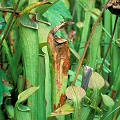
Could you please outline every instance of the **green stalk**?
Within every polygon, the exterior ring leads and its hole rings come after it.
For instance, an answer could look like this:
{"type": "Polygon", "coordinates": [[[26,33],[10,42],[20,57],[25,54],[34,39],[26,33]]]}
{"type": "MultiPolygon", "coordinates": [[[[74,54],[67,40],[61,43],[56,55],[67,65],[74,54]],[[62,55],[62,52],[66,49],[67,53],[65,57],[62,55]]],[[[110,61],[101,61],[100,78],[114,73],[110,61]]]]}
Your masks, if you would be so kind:
{"type": "Polygon", "coordinates": [[[45,58],[44,53],[40,53],[39,58],[39,78],[38,85],[39,85],[41,89],[39,90],[38,91],[38,102],[39,100],[38,105],[39,106],[37,110],[38,112],[38,119],[43,120],[47,119],[46,118],[46,107],[45,92],[45,75],[46,77],[45,68],[45,58]]]}
{"type": "Polygon", "coordinates": [[[112,60],[111,67],[112,75],[110,81],[111,86],[113,83],[114,83],[116,74],[118,69],[120,57],[119,55],[120,51],[120,48],[118,47],[114,44],[113,43],[112,54],[112,60]]]}
{"type": "MultiPolygon", "coordinates": [[[[92,102],[90,106],[93,108],[97,109],[99,101],[99,89],[98,88],[94,88],[93,91],[92,96],[91,100],[92,98],[92,102]]],[[[95,111],[96,111],[96,110],[95,109],[95,111]]]]}
{"type": "MultiPolygon", "coordinates": [[[[46,119],[46,109],[45,92],[45,60],[44,53],[41,52],[42,50],[42,48],[40,48],[40,56],[39,55],[39,38],[37,30],[38,26],[39,25],[34,22],[33,23],[34,25],[32,26],[31,22],[28,17],[29,17],[29,14],[27,12],[31,11],[32,9],[38,7],[38,5],[40,6],[44,4],[47,4],[47,2],[42,2],[38,4],[37,1],[39,0],[32,1],[34,0],[29,0],[28,7],[29,5],[28,9],[26,6],[26,9],[20,13],[21,17],[22,18],[24,17],[24,19],[19,19],[21,20],[20,31],[20,33],[22,44],[23,55],[24,59],[24,63],[26,79],[28,80],[28,84],[29,83],[27,87],[30,87],[29,84],[31,85],[34,86],[39,86],[42,88],[39,90],[32,96],[28,99],[28,106],[29,106],[31,110],[32,120],[42,119],[46,119]],[[31,6],[32,3],[36,3],[35,4],[31,6]],[[30,21],[30,24],[29,25],[25,23],[29,23],[30,21]],[[35,28],[33,27],[35,24],[35,28]]],[[[36,9],[32,10],[34,11],[36,9]]],[[[41,29],[43,28],[38,28],[41,29]]]]}
{"type": "MultiPolygon", "coordinates": [[[[119,115],[120,115],[119,112],[120,110],[118,108],[115,113],[114,112],[113,120],[116,120],[119,115]]],[[[119,106],[120,106],[120,95],[117,96],[119,101],[114,104],[118,104],[116,105],[115,106],[113,109],[117,108],[119,106]]]]}
{"type": "Polygon", "coordinates": [[[100,22],[96,28],[96,29],[92,38],[90,46],[90,59],[89,66],[91,66],[94,70],[96,68],[96,64],[98,52],[99,47],[101,38],[102,30],[102,22],[100,22]]]}
{"type": "MultiPolygon", "coordinates": [[[[78,53],[80,54],[81,57],[83,55],[83,52],[84,52],[84,48],[81,47],[85,47],[84,45],[85,45],[85,43],[87,42],[89,31],[90,30],[90,19],[91,19],[91,14],[88,11],[85,12],[84,27],[82,33],[81,43],[79,47],[79,50],[78,53]],[[82,49],[81,49],[82,48],[82,49]]],[[[89,9],[91,10],[93,7],[95,3],[95,0],[87,0],[87,3],[89,5],[89,9]]]]}
{"type": "Polygon", "coordinates": [[[17,1],[17,2],[14,10],[10,17],[9,16],[8,22],[1,34],[0,37],[0,46],[5,38],[6,39],[10,29],[11,29],[12,24],[13,26],[14,20],[17,20],[15,19],[14,19],[15,13],[18,8],[20,1],[20,0],[17,1]]]}
{"type": "MultiPolygon", "coordinates": [[[[24,61],[24,68],[25,76],[26,80],[30,83],[30,85],[34,86],[38,86],[39,77],[38,76],[38,64],[39,66],[38,61],[39,59],[38,54],[39,56],[38,49],[39,51],[38,45],[38,41],[37,30],[31,29],[33,28],[28,28],[21,25],[20,26],[20,30],[19,28],[20,34],[20,36],[22,45],[22,49],[24,61]]],[[[38,118],[38,111],[37,111],[39,106],[38,105],[38,92],[35,92],[35,94],[31,96],[28,100],[28,105],[31,110],[32,120],[37,120],[38,118]]],[[[29,87],[28,85],[27,87],[29,87]]]]}
{"type": "MultiPolygon", "coordinates": [[[[46,116],[49,116],[51,114],[52,110],[50,109],[52,108],[51,105],[52,107],[51,102],[51,83],[52,85],[51,80],[50,73],[49,60],[48,51],[47,53],[46,51],[45,62],[46,73],[45,84],[45,90],[46,104],[46,116]]],[[[47,47],[46,50],[47,51],[47,47]]]]}
{"type": "Polygon", "coordinates": [[[88,106],[83,106],[82,109],[82,117],[81,115],[82,120],[87,120],[91,118],[92,120],[94,116],[93,117],[93,112],[91,108],[88,106]]]}
{"type": "Polygon", "coordinates": [[[13,63],[15,62],[12,60],[12,56],[9,50],[6,40],[4,40],[2,44],[2,45],[7,56],[8,61],[10,66],[12,77],[15,85],[16,85],[16,81],[18,77],[17,69],[17,65],[13,63]]]}
{"type": "MultiPolygon", "coordinates": [[[[89,37],[90,25],[91,16],[90,12],[86,11],[85,10],[85,14],[84,17],[85,15],[84,20],[84,26],[82,32],[81,40],[77,41],[79,45],[79,43],[80,41],[80,45],[78,47],[78,52],[81,58],[82,54],[83,55],[86,42],[87,44],[88,35],[89,37]]],[[[90,0],[92,1],[88,0],[86,2],[89,6],[88,10],[89,9],[90,11],[93,7],[95,3],[95,0],[90,0]]],[[[79,65],[79,61],[77,61],[77,64],[73,64],[71,67],[72,70],[75,71],[76,71],[76,70],[79,65]]]]}
{"type": "MultiPolygon", "coordinates": [[[[112,31],[110,28],[111,28],[111,14],[107,9],[104,13],[104,27],[107,31],[110,35],[112,31]]],[[[110,36],[108,36],[105,32],[104,39],[105,44],[104,47],[104,54],[105,56],[105,51],[106,53],[108,46],[109,41],[110,43],[110,36]]],[[[108,53],[107,58],[108,61],[110,61],[110,53],[108,53]]],[[[104,3],[105,4],[108,0],[105,0],[104,3]]]]}
{"type": "MultiPolygon", "coordinates": [[[[119,34],[117,33],[119,33],[118,30],[119,30],[118,26],[116,26],[116,30],[114,35],[114,39],[117,39],[119,34]]],[[[112,27],[111,25],[112,29],[114,29],[114,25],[116,18],[116,16],[114,15],[112,15],[112,27]]]]}
{"type": "Polygon", "coordinates": [[[38,103],[38,107],[39,105],[38,112],[39,110],[39,115],[38,119],[44,120],[47,119],[47,116],[50,115],[51,111],[51,86],[49,66],[49,61],[48,57],[47,48],[46,46],[43,48],[42,44],[46,42],[47,42],[47,37],[50,30],[50,27],[43,23],[40,23],[39,21],[38,26],[39,26],[38,31],[39,47],[39,81],[38,85],[39,85],[41,89],[39,90],[38,91],[39,96],[38,97],[38,101],[41,101],[39,102],[38,103]]]}
{"type": "MultiPolygon", "coordinates": [[[[104,113],[102,118],[104,118],[112,112],[112,108],[108,108],[110,109],[108,111],[104,113]]],[[[113,117],[111,115],[107,117],[107,120],[115,120],[111,118],[113,117]]]]}
{"type": "MultiPolygon", "coordinates": [[[[112,63],[111,68],[112,74],[111,78],[112,78],[110,81],[110,82],[112,85],[115,79],[116,74],[119,64],[120,57],[119,53],[120,51],[119,47],[118,47],[114,44],[113,43],[112,53],[112,57],[111,55],[112,59],[112,63]]],[[[118,38],[118,33],[119,29],[117,24],[115,33],[114,38],[116,41],[118,38]]],[[[116,16],[112,16],[112,28],[114,27],[113,24],[114,26],[115,17],[116,16]]]]}
{"type": "Polygon", "coordinates": [[[81,101],[75,100],[74,103],[75,112],[74,112],[73,116],[73,120],[81,120],[81,101]]]}
{"type": "Polygon", "coordinates": [[[119,64],[115,77],[113,85],[112,85],[110,93],[109,93],[112,98],[115,99],[118,92],[119,92],[120,88],[119,84],[120,86],[120,64],[119,64]]]}
{"type": "MultiPolygon", "coordinates": [[[[15,40],[14,46],[15,48],[15,53],[13,53],[12,62],[13,60],[14,65],[14,67],[15,65],[17,69],[22,53],[21,42],[19,38],[18,28],[17,30],[17,28],[13,28],[12,33],[12,40],[15,40]]],[[[15,27],[17,27],[16,25],[15,27]]]]}
{"type": "MultiPolygon", "coordinates": [[[[11,20],[13,19],[13,16],[11,14],[10,18],[9,18],[7,23],[5,27],[0,35],[0,43],[3,42],[3,39],[5,33],[7,33],[6,37],[8,35],[7,31],[8,33],[8,27],[10,29],[12,23],[13,25],[13,21],[11,24],[11,20]]],[[[6,38],[7,37],[4,38],[5,40],[6,38]]]]}

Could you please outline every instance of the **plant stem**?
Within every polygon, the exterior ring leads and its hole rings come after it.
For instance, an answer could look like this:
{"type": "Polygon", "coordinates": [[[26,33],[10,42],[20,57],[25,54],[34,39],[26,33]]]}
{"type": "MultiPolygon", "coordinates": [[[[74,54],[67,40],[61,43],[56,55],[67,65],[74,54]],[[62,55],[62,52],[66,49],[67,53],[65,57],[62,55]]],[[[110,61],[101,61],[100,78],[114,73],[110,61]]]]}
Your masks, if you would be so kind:
{"type": "Polygon", "coordinates": [[[99,74],[101,72],[103,65],[107,56],[112,44],[112,42],[114,35],[117,23],[118,17],[117,15],[116,18],[113,31],[111,39],[107,50],[102,62],[100,67],[99,74]]]}
{"type": "Polygon", "coordinates": [[[110,0],[108,0],[104,7],[103,7],[102,11],[99,16],[94,26],[93,27],[92,31],[90,35],[90,37],[87,43],[83,54],[78,67],[74,80],[72,84],[73,85],[75,85],[76,81],[80,71],[83,61],[85,56],[90,43],[92,39],[92,37],[97,26],[100,20],[102,15],[103,15],[103,13],[107,7],[107,5],[110,0]]]}
{"type": "Polygon", "coordinates": [[[81,101],[76,100],[74,101],[74,105],[75,111],[73,117],[74,117],[73,120],[81,120],[81,101]]]}
{"type": "Polygon", "coordinates": [[[5,39],[4,40],[2,45],[6,55],[7,55],[8,62],[10,66],[13,80],[15,85],[16,85],[16,81],[18,77],[17,70],[17,69],[14,65],[14,63],[12,59],[12,56],[10,52],[9,48],[5,39]]]}
{"type": "MultiPolygon", "coordinates": [[[[0,11],[5,12],[13,13],[14,11],[15,10],[9,9],[5,9],[7,8],[0,7],[0,11]]],[[[15,11],[15,14],[18,14],[22,12],[23,11],[15,11]]],[[[33,12],[29,12],[29,14],[35,15],[37,14],[33,12]]]]}
{"type": "Polygon", "coordinates": [[[16,3],[15,11],[14,9],[13,13],[9,19],[7,24],[0,37],[0,47],[3,41],[7,36],[8,32],[10,29],[12,25],[15,14],[16,11],[18,7],[20,0],[18,0],[17,5],[16,3]]]}

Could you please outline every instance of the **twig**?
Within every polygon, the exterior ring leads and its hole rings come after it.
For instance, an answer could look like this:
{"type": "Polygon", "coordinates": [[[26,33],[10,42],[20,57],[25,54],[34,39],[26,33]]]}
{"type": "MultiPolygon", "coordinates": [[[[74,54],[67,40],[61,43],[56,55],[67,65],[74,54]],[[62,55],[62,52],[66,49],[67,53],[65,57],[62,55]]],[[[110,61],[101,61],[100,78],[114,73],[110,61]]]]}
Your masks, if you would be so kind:
{"type": "Polygon", "coordinates": [[[103,13],[107,7],[107,3],[108,4],[110,0],[108,0],[104,6],[101,13],[100,14],[94,26],[93,27],[93,28],[88,41],[85,48],[83,55],[80,61],[78,62],[80,62],[78,68],[73,82],[72,85],[75,85],[76,81],[80,71],[82,64],[83,61],[85,56],[90,43],[92,39],[92,37],[97,26],[100,20],[103,13]]]}
{"type": "Polygon", "coordinates": [[[116,20],[115,20],[113,32],[111,37],[109,45],[104,57],[99,70],[99,74],[101,72],[106,58],[111,47],[113,38],[114,36],[115,31],[117,23],[118,17],[119,16],[116,16],[116,20]]]}
{"type": "MultiPolygon", "coordinates": [[[[0,7],[0,11],[5,12],[13,13],[15,11],[11,9],[6,9],[2,7],[0,7]]],[[[19,14],[23,11],[17,11],[16,9],[15,14],[19,14]]],[[[35,15],[37,14],[33,12],[29,12],[29,14],[35,15]]]]}
{"type": "Polygon", "coordinates": [[[3,41],[6,37],[9,30],[12,22],[14,18],[15,13],[18,7],[20,0],[18,0],[17,5],[16,4],[15,10],[14,10],[9,23],[8,27],[5,32],[0,42],[0,46],[1,46],[3,41]]]}

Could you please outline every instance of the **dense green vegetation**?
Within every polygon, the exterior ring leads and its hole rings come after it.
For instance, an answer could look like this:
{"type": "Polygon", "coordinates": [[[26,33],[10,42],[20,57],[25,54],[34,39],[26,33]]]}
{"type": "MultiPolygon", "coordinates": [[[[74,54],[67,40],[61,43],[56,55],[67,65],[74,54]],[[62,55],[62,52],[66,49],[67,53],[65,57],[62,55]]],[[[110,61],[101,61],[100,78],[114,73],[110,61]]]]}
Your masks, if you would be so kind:
{"type": "Polygon", "coordinates": [[[120,1],[110,0],[109,4],[106,4],[108,0],[42,0],[0,0],[0,120],[74,120],[120,120],[120,62],[119,64],[120,56],[120,21],[116,14],[119,15],[120,1]],[[111,8],[111,13],[106,7],[116,7],[115,10],[111,8]]]}

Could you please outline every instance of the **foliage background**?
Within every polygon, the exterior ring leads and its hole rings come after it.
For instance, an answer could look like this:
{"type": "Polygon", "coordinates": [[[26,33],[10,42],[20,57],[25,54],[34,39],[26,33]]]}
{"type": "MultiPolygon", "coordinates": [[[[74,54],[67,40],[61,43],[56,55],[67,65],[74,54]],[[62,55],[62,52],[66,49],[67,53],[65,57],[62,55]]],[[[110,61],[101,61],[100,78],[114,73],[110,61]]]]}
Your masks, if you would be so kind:
{"type": "MultiPolygon", "coordinates": [[[[52,83],[53,77],[50,77],[56,75],[54,68],[50,65],[54,62],[50,59],[49,50],[47,47],[47,38],[49,33],[51,29],[63,22],[72,21],[74,22],[74,25],[67,27],[61,31],[56,32],[59,38],[64,38],[68,40],[69,45],[71,53],[70,54],[70,68],[68,73],[69,77],[68,76],[67,86],[62,89],[65,93],[66,88],[72,84],[74,80],[76,72],[78,68],[80,60],[84,52],[86,45],[91,33],[93,27],[101,11],[103,6],[108,0],[58,0],[48,0],[51,2],[55,2],[54,4],[46,3],[42,4],[38,4],[39,0],[21,0],[19,4],[15,15],[13,15],[17,5],[18,0],[1,0],[0,3],[0,47],[0,112],[1,120],[5,120],[8,119],[13,120],[13,119],[17,120],[26,119],[24,120],[55,119],[65,120],[76,119],[74,120],[81,119],[77,117],[78,113],[74,112],[73,108],[77,111],[78,106],[74,106],[74,101],[67,102],[73,107],[69,112],[70,108],[62,108],[63,113],[62,117],[56,116],[58,117],[50,116],[53,111],[54,113],[54,103],[52,97],[56,97],[53,91],[55,91],[52,83]],[[71,115],[65,115],[68,113],[74,113],[71,115]],[[24,93],[23,91],[27,89],[24,93]]],[[[119,59],[120,47],[119,43],[120,33],[120,21],[118,18],[115,34],[112,43],[112,45],[106,59],[101,73],[100,73],[106,82],[106,85],[97,93],[99,93],[98,97],[89,87],[86,93],[90,100],[87,104],[87,99],[85,102],[86,107],[82,105],[82,110],[77,112],[82,113],[81,117],[82,120],[93,119],[99,119],[120,120],[120,112],[119,108],[120,104],[120,94],[118,94],[120,89],[120,68],[119,59]],[[100,94],[109,95],[112,99],[107,98],[104,103],[104,99],[100,94]],[[93,104],[98,99],[97,105],[93,104]],[[106,104],[106,100],[108,104],[111,103],[110,106],[106,104]],[[92,97],[96,95],[96,98],[92,97]],[[91,108],[91,104],[93,105],[91,108]]],[[[82,65],[86,65],[93,67],[94,71],[99,72],[100,66],[107,50],[113,30],[116,17],[115,15],[111,14],[109,10],[105,10],[105,11],[95,31],[88,49],[83,62],[82,65]]],[[[82,77],[83,71],[83,66],[82,67],[78,77],[75,86],[81,86],[82,77]]],[[[55,116],[61,112],[61,109],[55,112],[55,116]]],[[[60,98],[56,98],[57,102],[60,98]]]]}

